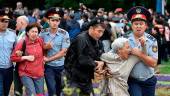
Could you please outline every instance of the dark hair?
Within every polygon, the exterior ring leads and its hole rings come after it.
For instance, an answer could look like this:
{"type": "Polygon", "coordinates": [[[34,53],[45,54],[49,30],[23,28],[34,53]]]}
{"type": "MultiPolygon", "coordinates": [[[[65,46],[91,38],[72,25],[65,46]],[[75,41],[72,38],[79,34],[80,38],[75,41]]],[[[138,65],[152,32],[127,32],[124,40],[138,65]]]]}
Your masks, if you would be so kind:
{"type": "Polygon", "coordinates": [[[0,16],[2,16],[6,15],[5,10],[6,9],[0,9],[0,16]]]}
{"type": "Polygon", "coordinates": [[[81,17],[86,19],[87,21],[88,19],[88,14],[85,13],[81,15],[81,17]]]}
{"type": "Polygon", "coordinates": [[[154,27],[155,32],[156,31],[159,36],[164,36],[165,30],[165,26],[161,25],[163,26],[163,34],[160,33],[159,28],[159,27],[155,26],[157,27],[154,27]]]}
{"type": "Polygon", "coordinates": [[[45,12],[44,17],[49,18],[47,17],[51,14],[60,14],[58,15],[62,18],[64,16],[64,12],[62,8],[52,7],[50,8],[45,12]]]}
{"type": "Polygon", "coordinates": [[[104,18],[95,18],[89,22],[88,27],[89,29],[90,27],[91,26],[96,27],[100,26],[104,28],[106,28],[106,24],[104,24],[104,18]]]}
{"type": "Polygon", "coordinates": [[[106,29],[107,25],[103,23],[99,23],[101,24],[97,24],[91,27],[95,27],[93,28],[101,26],[103,29],[106,29]]]}
{"type": "Polygon", "coordinates": [[[26,32],[30,32],[28,31],[34,27],[36,27],[38,29],[38,33],[40,33],[41,29],[40,25],[37,23],[31,23],[33,24],[29,24],[26,28],[26,32]]]}

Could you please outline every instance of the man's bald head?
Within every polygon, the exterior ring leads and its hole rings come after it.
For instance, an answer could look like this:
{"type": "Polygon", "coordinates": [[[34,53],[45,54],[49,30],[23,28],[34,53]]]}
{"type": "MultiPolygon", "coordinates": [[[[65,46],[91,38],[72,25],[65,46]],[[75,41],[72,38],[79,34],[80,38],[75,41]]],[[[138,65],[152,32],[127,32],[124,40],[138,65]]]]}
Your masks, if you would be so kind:
{"type": "Polygon", "coordinates": [[[26,26],[29,24],[29,20],[24,14],[23,16],[19,16],[16,21],[16,30],[25,30],[26,26]]]}

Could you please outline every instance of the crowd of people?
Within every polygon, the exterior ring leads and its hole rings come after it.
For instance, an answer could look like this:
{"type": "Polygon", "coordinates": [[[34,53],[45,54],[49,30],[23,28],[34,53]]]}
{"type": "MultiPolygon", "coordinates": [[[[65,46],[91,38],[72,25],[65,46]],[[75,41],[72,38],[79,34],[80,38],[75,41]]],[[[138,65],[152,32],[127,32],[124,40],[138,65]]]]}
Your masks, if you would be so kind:
{"type": "Polygon", "coordinates": [[[24,93],[27,96],[45,96],[44,85],[45,83],[47,86],[48,96],[90,96],[96,94],[93,87],[94,81],[98,81],[99,84],[98,89],[100,89],[99,96],[155,96],[155,89],[157,80],[154,73],[159,73],[159,70],[156,70],[158,66],[163,61],[167,61],[170,56],[170,14],[166,11],[164,15],[155,12],[151,9],[147,9],[141,6],[137,6],[130,9],[126,12],[122,8],[118,8],[113,11],[106,12],[104,8],[100,8],[97,10],[91,9],[82,4],[78,10],[68,9],[57,7],[52,7],[47,10],[41,10],[37,8],[29,11],[27,7],[23,7],[22,2],[17,2],[15,11],[11,8],[7,7],[0,9],[0,96],[8,96],[12,82],[14,82],[14,96],[23,96],[24,93]],[[22,90],[24,86],[26,90],[22,90]]]}

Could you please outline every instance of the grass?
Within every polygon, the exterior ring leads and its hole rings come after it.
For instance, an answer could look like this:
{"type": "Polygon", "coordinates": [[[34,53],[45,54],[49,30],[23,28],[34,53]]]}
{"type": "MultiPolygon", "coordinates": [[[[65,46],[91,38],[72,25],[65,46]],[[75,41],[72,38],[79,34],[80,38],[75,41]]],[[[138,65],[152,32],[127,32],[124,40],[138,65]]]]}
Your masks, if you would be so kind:
{"type": "Polygon", "coordinates": [[[157,83],[164,85],[170,85],[170,82],[168,81],[157,81],[157,83]]]}
{"type": "Polygon", "coordinates": [[[170,74],[170,58],[168,62],[162,61],[164,62],[160,65],[159,66],[161,75],[162,74],[170,74]]]}

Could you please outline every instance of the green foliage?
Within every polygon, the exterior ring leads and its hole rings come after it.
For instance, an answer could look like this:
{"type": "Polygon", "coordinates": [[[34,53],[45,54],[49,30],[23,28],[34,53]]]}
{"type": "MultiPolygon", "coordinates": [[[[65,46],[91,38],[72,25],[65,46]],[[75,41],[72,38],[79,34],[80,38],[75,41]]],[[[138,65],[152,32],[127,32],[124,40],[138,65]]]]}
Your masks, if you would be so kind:
{"type": "Polygon", "coordinates": [[[79,2],[85,4],[85,5],[89,5],[94,4],[92,3],[96,0],[79,0],[79,2]]]}
{"type": "MultiPolygon", "coordinates": [[[[46,8],[46,9],[50,7],[63,7],[68,8],[72,7],[73,9],[77,9],[79,7],[79,3],[83,3],[84,4],[88,7],[93,9],[94,8],[98,9],[99,8],[101,7],[106,9],[107,11],[110,10],[114,10],[114,9],[119,7],[120,9],[120,7],[126,10],[127,10],[133,6],[142,5],[148,8],[153,8],[155,11],[156,4],[156,0],[19,0],[22,1],[24,5],[25,6],[26,6],[30,9],[36,8],[37,7],[42,8],[40,9],[46,8]]],[[[17,7],[16,6],[15,4],[18,0],[0,0],[0,7],[6,6],[7,5],[13,8],[17,7]]],[[[169,6],[170,4],[170,0],[166,0],[167,2],[167,6],[169,6]]],[[[169,11],[168,7],[167,8],[169,11]]]]}
{"type": "Polygon", "coordinates": [[[170,0],[166,0],[168,5],[170,5],[170,0]]]}
{"type": "Polygon", "coordinates": [[[2,6],[4,2],[4,0],[0,0],[0,6],[2,6]]]}
{"type": "Polygon", "coordinates": [[[112,9],[112,2],[110,2],[114,0],[100,0],[100,3],[99,0],[45,0],[46,5],[44,6],[47,8],[54,6],[64,7],[68,8],[72,7],[70,8],[77,9],[79,7],[79,3],[82,3],[91,8],[97,8],[101,7],[106,9],[107,10],[112,9]]]}
{"type": "Polygon", "coordinates": [[[62,5],[66,7],[64,8],[70,8],[77,9],[79,6],[78,2],[77,2],[74,0],[64,0],[64,1],[62,5]]]}
{"type": "Polygon", "coordinates": [[[0,0],[0,4],[1,4],[3,0],[0,0]]]}
{"type": "Polygon", "coordinates": [[[79,1],[84,1],[84,4],[90,8],[95,9],[101,8],[105,8],[107,10],[112,10],[113,9],[112,5],[113,7],[112,1],[114,0],[81,0],[79,1]],[[85,1],[86,1],[86,2],[85,3],[85,1]]]}
{"type": "Polygon", "coordinates": [[[78,6],[78,2],[75,1],[77,0],[45,0],[46,6],[45,4],[45,8],[55,7],[59,7],[72,8],[78,8],[79,4],[78,6]]]}
{"type": "Polygon", "coordinates": [[[113,0],[115,1],[124,2],[126,0],[113,0]]]}
{"type": "MultiPolygon", "coordinates": [[[[63,0],[45,0],[46,5],[44,6],[47,8],[53,7],[58,5],[63,2],[61,1],[63,0]]],[[[70,0],[68,0],[68,1],[69,1],[70,0]]]]}

